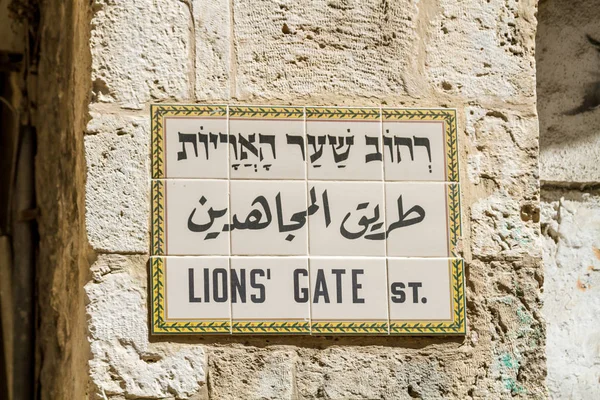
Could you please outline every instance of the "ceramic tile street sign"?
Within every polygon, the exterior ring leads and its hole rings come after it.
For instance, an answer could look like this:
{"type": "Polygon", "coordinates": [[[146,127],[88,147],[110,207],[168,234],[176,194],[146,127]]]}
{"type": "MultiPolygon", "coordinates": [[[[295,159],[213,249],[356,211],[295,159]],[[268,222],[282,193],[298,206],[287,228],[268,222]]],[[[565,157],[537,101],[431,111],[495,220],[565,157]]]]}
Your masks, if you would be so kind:
{"type": "Polygon", "coordinates": [[[455,109],[346,108],[289,106],[155,105],[151,107],[152,129],[151,223],[152,329],[153,334],[307,334],[330,335],[465,334],[464,266],[458,251],[461,232],[456,116],[455,109]]]}

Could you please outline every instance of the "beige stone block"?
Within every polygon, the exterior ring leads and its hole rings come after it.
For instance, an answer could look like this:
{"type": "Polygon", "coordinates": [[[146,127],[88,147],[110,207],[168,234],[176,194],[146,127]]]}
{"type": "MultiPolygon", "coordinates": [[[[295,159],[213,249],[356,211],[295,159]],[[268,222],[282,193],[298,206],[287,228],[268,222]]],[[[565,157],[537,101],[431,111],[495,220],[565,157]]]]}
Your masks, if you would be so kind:
{"type": "Polygon", "coordinates": [[[574,191],[543,192],[542,205],[543,252],[545,269],[543,313],[546,319],[547,329],[548,388],[553,398],[597,398],[600,394],[598,379],[600,375],[600,333],[598,329],[598,317],[600,313],[600,234],[600,192],[596,191],[585,193],[574,191]]]}
{"type": "Polygon", "coordinates": [[[497,97],[512,102],[535,103],[535,78],[534,41],[536,24],[534,1],[500,0],[461,2],[454,0],[442,0],[438,9],[429,23],[429,36],[426,48],[425,73],[430,83],[440,92],[461,95],[471,98],[497,97]]]}
{"type": "Polygon", "coordinates": [[[89,336],[91,355],[89,364],[93,398],[103,399],[140,398],[196,398],[206,390],[205,350],[199,345],[163,342],[149,343],[146,277],[147,256],[129,256],[104,254],[100,256],[92,267],[94,279],[85,286],[89,302],[86,308],[89,316],[89,336]]]}
{"type": "Polygon", "coordinates": [[[230,95],[232,30],[231,25],[231,9],[229,0],[206,1],[196,0],[190,0],[193,8],[195,43],[195,73],[196,79],[195,84],[196,98],[200,100],[214,100],[227,99],[230,95]]]}
{"type": "Polygon", "coordinates": [[[211,382],[209,393],[211,399],[236,400],[241,398],[250,399],[290,399],[295,398],[294,393],[294,368],[296,356],[294,350],[280,349],[258,349],[250,347],[219,347],[209,349],[208,354],[211,382]]]}
{"type": "Polygon", "coordinates": [[[505,110],[490,110],[477,107],[471,107],[466,110],[467,166],[467,177],[474,185],[490,193],[489,197],[479,197],[471,207],[470,217],[471,221],[471,248],[474,256],[487,258],[532,256],[539,257],[539,208],[538,204],[539,192],[537,156],[538,149],[537,128],[537,121],[534,113],[517,113],[505,110]]]}
{"type": "Polygon", "coordinates": [[[541,257],[539,224],[529,219],[523,219],[523,204],[529,204],[514,198],[504,189],[499,189],[490,196],[476,201],[471,207],[470,220],[471,229],[470,236],[471,251],[474,257],[486,259],[519,258],[527,256],[536,257],[541,257]]]}
{"type": "Polygon", "coordinates": [[[149,118],[107,115],[92,113],[92,118],[87,127],[88,133],[85,137],[85,146],[87,170],[86,195],[86,223],[90,245],[97,251],[110,252],[144,253],[148,251],[149,214],[150,210],[149,197],[149,118]]]}
{"type": "Polygon", "coordinates": [[[90,42],[92,57],[92,74],[94,101],[101,102],[116,103],[124,108],[141,109],[145,103],[157,100],[173,100],[178,101],[190,98],[189,78],[192,70],[190,43],[191,13],[185,2],[173,0],[154,1],[148,0],[137,1],[131,0],[120,1],[96,0],[95,5],[96,11],[92,20],[92,28],[90,42]]]}
{"type": "Polygon", "coordinates": [[[276,99],[304,96],[356,95],[363,97],[402,94],[406,92],[406,73],[415,52],[416,40],[415,24],[418,12],[416,2],[381,2],[377,0],[313,2],[306,1],[260,2],[249,0],[234,1],[234,41],[236,57],[236,91],[232,95],[241,99],[259,98],[276,99]]]}
{"type": "Polygon", "coordinates": [[[466,132],[469,150],[467,154],[467,176],[470,181],[477,185],[491,181],[494,187],[506,189],[511,196],[530,198],[539,192],[537,119],[533,110],[529,113],[518,113],[506,110],[488,109],[477,107],[467,107],[466,112],[466,132]]]}
{"type": "MultiPolygon", "coordinates": [[[[426,357],[408,356],[402,350],[392,346],[388,347],[360,346],[354,347],[332,346],[311,354],[303,354],[296,367],[297,390],[300,398],[311,399],[323,398],[332,399],[400,399],[423,398],[448,398],[453,396],[449,393],[450,381],[453,377],[449,372],[440,369],[440,353],[426,357]]],[[[456,398],[465,397],[455,393],[456,398]]]]}
{"type": "Polygon", "coordinates": [[[600,60],[598,49],[585,37],[588,35],[596,40],[600,40],[600,10],[597,3],[581,0],[561,0],[540,3],[539,17],[540,21],[537,38],[537,73],[538,105],[540,124],[540,168],[541,180],[553,183],[571,182],[584,183],[600,183],[600,108],[594,108],[594,96],[599,96],[600,85],[600,60]]]}

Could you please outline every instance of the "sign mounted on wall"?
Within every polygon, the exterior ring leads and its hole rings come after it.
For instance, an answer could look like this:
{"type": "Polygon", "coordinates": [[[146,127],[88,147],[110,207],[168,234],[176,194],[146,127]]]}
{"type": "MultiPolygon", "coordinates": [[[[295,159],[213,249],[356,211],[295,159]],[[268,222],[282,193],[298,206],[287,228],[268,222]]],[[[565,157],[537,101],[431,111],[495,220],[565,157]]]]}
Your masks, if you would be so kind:
{"type": "Polygon", "coordinates": [[[464,266],[456,250],[461,233],[456,110],[444,109],[348,108],[215,105],[152,105],[151,110],[152,126],[151,233],[152,333],[157,334],[358,334],[362,335],[435,334],[465,334],[464,266]]]}

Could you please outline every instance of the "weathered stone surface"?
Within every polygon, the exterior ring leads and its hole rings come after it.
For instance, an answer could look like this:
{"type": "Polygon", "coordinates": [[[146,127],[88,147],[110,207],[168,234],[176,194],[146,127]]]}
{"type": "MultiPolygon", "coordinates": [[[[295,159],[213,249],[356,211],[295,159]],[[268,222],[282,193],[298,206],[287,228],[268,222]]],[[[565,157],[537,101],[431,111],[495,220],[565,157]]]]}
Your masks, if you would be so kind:
{"type": "Polygon", "coordinates": [[[206,389],[205,354],[203,348],[198,345],[187,345],[167,342],[149,343],[147,303],[146,270],[147,256],[127,256],[106,254],[99,257],[91,269],[95,279],[85,286],[89,301],[86,309],[89,316],[89,338],[91,342],[90,378],[94,388],[95,399],[145,398],[201,398],[206,389]]]}
{"type": "Polygon", "coordinates": [[[248,347],[238,346],[233,348],[211,348],[208,352],[208,365],[210,369],[211,384],[209,393],[210,398],[235,400],[241,397],[256,399],[291,399],[295,397],[294,369],[297,356],[294,349],[277,348],[264,350],[248,347]]]}
{"type": "Polygon", "coordinates": [[[88,174],[86,188],[86,211],[88,238],[90,243],[95,250],[106,252],[144,253],[148,251],[149,180],[149,118],[141,117],[120,116],[92,113],[92,119],[88,125],[85,146],[88,174]]]}
{"type": "Polygon", "coordinates": [[[487,97],[500,97],[509,102],[533,103],[535,99],[535,76],[534,43],[536,23],[535,12],[535,0],[522,1],[512,0],[472,1],[467,4],[453,0],[443,0],[431,19],[429,28],[430,36],[427,43],[425,72],[430,82],[441,92],[453,93],[480,100],[487,97]]]}
{"type": "MultiPolygon", "coordinates": [[[[544,322],[539,314],[542,279],[539,244],[539,191],[537,167],[537,127],[534,103],[533,32],[535,28],[534,1],[478,1],[467,4],[453,0],[389,2],[362,1],[290,2],[221,1],[208,3],[198,1],[131,4],[127,2],[100,6],[94,21],[107,21],[108,27],[95,26],[93,49],[96,76],[106,76],[106,90],[97,80],[96,101],[119,102],[123,107],[138,108],[147,101],[185,98],[189,86],[200,100],[230,100],[254,103],[403,104],[449,106],[458,108],[464,239],[467,279],[468,334],[464,337],[373,338],[259,337],[178,337],[175,344],[164,337],[154,337],[148,343],[145,256],[102,255],[94,267],[95,281],[88,283],[93,396],[113,398],[319,399],[362,398],[402,399],[421,398],[545,398],[544,322]],[[135,55],[130,62],[123,39],[109,36],[131,28],[125,26],[129,13],[135,13],[133,26],[147,22],[132,39],[139,46],[157,47],[162,52],[149,61],[135,55]],[[142,71],[128,76],[127,63],[142,71]],[[181,38],[171,51],[172,37],[181,38]],[[189,42],[183,31],[191,26],[189,42]]],[[[147,252],[148,118],[117,111],[118,115],[94,114],[86,141],[88,168],[88,226],[90,241],[97,250],[116,253],[147,252]]]]}
{"type": "Polygon", "coordinates": [[[233,1],[236,76],[234,97],[241,99],[264,98],[271,100],[293,96],[314,96],[353,95],[364,97],[401,94],[405,92],[407,69],[414,55],[417,42],[415,24],[418,11],[416,2],[345,1],[311,2],[304,1],[260,2],[249,0],[233,1]]]}
{"type": "Polygon", "coordinates": [[[195,41],[195,84],[196,98],[200,100],[222,100],[230,98],[231,72],[231,45],[232,41],[231,16],[230,4],[229,0],[208,1],[196,0],[191,0],[193,10],[195,41]]]}
{"type": "Polygon", "coordinates": [[[539,240],[539,190],[537,162],[538,141],[536,135],[530,134],[537,131],[537,123],[534,112],[522,115],[504,110],[487,110],[477,107],[469,107],[467,111],[466,133],[469,140],[469,146],[467,158],[467,174],[470,181],[491,193],[488,197],[484,197],[474,202],[471,208],[471,249],[473,256],[487,258],[507,257],[512,258],[526,256],[540,257],[539,240]]]}
{"type": "Polygon", "coordinates": [[[473,204],[471,210],[471,248],[473,256],[487,259],[508,257],[512,258],[526,256],[540,257],[539,245],[539,225],[531,221],[522,221],[522,207],[519,201],[515,201],[504,189],[500,189],[490,197],[478,201],[473,204]]]}
{"type": "Polygon", "coordinates": [[[185,2],[174,0],[153,1],[149,0],[128,0],[124,1],[104,0],[96,0],[94,4],[95,13],[93,18],[90,44],[93,58],[92,75],[94,101],[103,102],[115,102],[125,108],[141,109],[146,102],[160,100],[182,100],[189,99],[191,93],[189,79],[192,71],[190,35],[191,23],[191,13],[185,2]]]}
{"type": "Polygon", "coordinates": [[[301,398],[312,399],[317,398],[340,399],[349,398],[380,399],[437,398],[450,395],[452,378],[441,366],[443,356],[439,353],[434,357],[423,357],[419,355],[410,355],[400,349],[371,347],[364,348],[356,347],[339,347],[335,346],[318,352],[307,352],[299,360],[298,365],[298,392],[301,398]]]}
{"type": "MultiPolygon", "coordinates": [[[[35,274],[36,302],[36,356],[35,365],[36,397],[42,400],[69,399],[84,399],[87,395],[89,347],[86,338],[85,294],[83,288],[89,277],[89,246],[87,242],[84,192],[86,176],[83,134],[88,118],[87,113],[91,88],[90,76],[89,19],[91,11],[89,2],[70,0],[50,0],[38,3],[40,19],[35,34],[38,51],[35,59],[37,80],[28,80],[29,99],[22,99],[24,104],[35,99],[36,107],[28,110],[20,109],[21,113],[31,113],[37,139],[37,152],[35,162],[35,193],[39,214],[37,218],[39,245],[35,274]]],[[[18,351],[16,355],[23,357],[27,353],[18,351]]],[[[28,29],[35,29],[33,25],[27,22],[28,29]]],[[[17,2],[32,7],[32,3],[17,2]]]]}
{"type": "Polygon", "coordinates": [[[600,313],[600,192],[596,191],[585,193],[574,191],[545,191],[542,200],[542,218],[545,273],[544,303],[543,310],[547,323],[548,387],[552,398],[596,399],[600,397],[600,329],[598,317],[600,313]]]}
{"type": "Polygon", "coordinates": [[[600,53],[585,36],[587,35],[600,41],[600,9],[596,3],[583,0],[559,0],[540,2],[539,18],[540,22],[537,38],[537,72],[538,106],[540,118],[541,153],[540,158],[541,180],[551,182],[572,182],[587,183],[600,182],[600,108],[592,109],[594,96],[600,96],[600,78],[597,73],[600,69],[600,53]]]}

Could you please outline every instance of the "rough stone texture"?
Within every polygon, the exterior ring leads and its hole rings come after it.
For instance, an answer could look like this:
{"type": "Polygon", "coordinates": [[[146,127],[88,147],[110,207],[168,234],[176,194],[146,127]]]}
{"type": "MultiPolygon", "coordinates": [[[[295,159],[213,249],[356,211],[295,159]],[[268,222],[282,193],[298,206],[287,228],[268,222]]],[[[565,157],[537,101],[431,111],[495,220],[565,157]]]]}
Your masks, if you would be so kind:
{"type": "Polygon", "coordinates": [[[40,3],[39,50],[39,67],[37,75],[37,86],[30,87],[38,105],[33,115],[37,129],[36,188],[39,213],[38,221],[40,237],[37,274],[38,296],[37,359],[38,395],[40,399],[85,399],[88,376],[86,366],[89,356],[89,347],[86,340],[85,296],[83,286],[88,279],[89,249],[86,237],[84,192],[86,175],[83,140],[91,87],[90,79],[89,22],[91,15],[87,2],[67,0],[49,0],[40,3]]]}
{"type": "Polygon", "coordinates": [[[200,100],[209,99],[226,99],[230,97],[231,53],[231,47],[230,0],[208,1],[192,0],[193,14],[193,24],[195,36],[195,82],[196,98],[200,100]]]}
{"type": "MultiPolygon", "coordinates": [[[[124,265],[86,288],[95,301],[89,304],[93,396],[110,399],[140,396],[147,398],[281,399],[358,398],[538,398],[545,398],[545,327],[540,312],[540,293],[543,280],[539,232],[538,135],[534,99],[533,37],[535,29],[535,2],[476,1],[466,5],[456,0],[384,2],[365,1],[293,2],[261,2],[238,0],[230,2],[185,2],[194,17],[190,60],[197,65],[189,83],[199,100],[214,102],[333,104],[456,107],[458,114],[464,242],[459,246],[466,262],[467,280],[468,334],[464,337],[335,337],[153,337],[148,345],[143,257],[101,258],[98,265],[124,265]],[[196,360],[192,367],[176,379],[178,392],[168,391],[171,380],[143,361],[147,348],[176,352],[164,360],[165,366],[180,366],[180,357],[196,360]],[[126,329],[128,320],[145,326],[126,329]]],[[[90,239],[98,249],[115,253],[145,252],[149,201],[138,189],[131,211],[124,206],[132,201],[123,193],[129,181],[141,185],[147,171],[140,140],[147,140],[147,125],[133,126],[133,121],[149,119],[147,113],[126,111],[115,105],[93,104],[94,117],[86,143],[90,182],[87,198],[90,239]],[[120,168],[129,172],[127,178],[118,172],[120,168]],[[102,204],[109,198],[114,205],[102,204]]],[[[143,74],[120,75],[117,87],[134,87],[136,109],[155,99],[181,98],[180,85],[169,86],[157,97],[143,74]]],[[[137,50],[127,56],[128,47],[121,47],[119,57],[101,59],[104,49],[92,41],[93,65],[122,70],[124,61],[139,63],[137,50]]],[[[124,26],[125,6],[106,5],[103,9],[119,10],[110,26],[95,25],[94,37],[106,37],[108,49],[115,26],[124,26]]],[[[167,56],[155,59],[156,80],[174,64],[167,56]]],[[[173,13],[166,12],[157,32],[172,32],[173,13]]],[[[180,9],[169,0],[163,7],[180,9]]]]}
{"type": "Polygon", "coordinates": [[[442,0],[436,17],[431,19],[431,39],[427,48],[426,69],[429,81],[441,91],[460,94],[470,98],[500,97],[511,103],[533,103],[535,99],[535,62],[534,57],[536,0],[502,0],[472,1],[465,3],[453,0],[442,0]]]}
{"type": "Polygon", "coordinates": [[[583,0],[541,1],[539,14],[540,26],[537,41],[538,52],[537,57],[538,66],[537,76],[540,122],[541,150],[540,161],[541,179],[552,183],[571,182],[585,183],[600,182],[600,108],[585,110],[589,107],[581,107],[590,96],[600,96],[600,52],[587,40],[586,34],[600,41],[600,9],[597,3],[583,0]]]}
{"type": "Polygon", "coordinates": [[[471,208],[471,244],[473,256],[485,258],[502,256],[508,258],[528,256],[539,257],[539,189],[537,167],[538,141],[536,135],[530,134],[537,131],[537,122],[535,113],[520,115],[513,112],[501,110],[488,110],[477,107],[470,107],[467,111],[467,119],[466,132],[474,148],[467,157],[467,175],[477,185],[483,186],[492,191],[492,195],[476,201],[471,208]]]}
{"type": "Polygon", "coordinates": [[[147,256],[127,256],[107,254],[100,256],[92,267],[93,280],[87,284],[85,289],[89,299],[87,310],[89,317],[89,336],[91,343],[90,379],[95,387],[93,391],[97,399],[114,398],[199,398],[205,388],[205,357],[203,348],[199,346],[184,346],[168,342],[149,343],[148,326],[146,274],[147,256]]]}
{"type": "Polygon", "coordinates": [[[548,330],[547,353],[549,370],[548,385],[552,398],[597,399],[600,395],[600,203],[600,191],[592,191],[585,193],[567,190],[554,190],[544,192],[542,222],[544,238],[545,287],[543,312],[546,317],[548,330]]]}
{"type": "Polygon", "coordinates": [[[95,0],[94,5],[94,12],[90,44],[93,57],[92,70],[94,101],[103,102],[115,102],[124,108],[141,109],[145,103],[152,101],[188,99],[193,91],[190,86],[190,78],[193,74],[191,59],[191,16],[189,7],[184,2],[176,0],[155,1],[151,0],[95,0]]]}
{"type": "Polygon", "coordinates": [[[88,238],[91,245],[96,251],[105,252],[120,251],[130,253],[143,253],[148,251],[148,238],[149,164],[149,118],[138,116],[122,116],[107,114],[91,113],[92,118],[87,127],[85,142],[86,160],[89,172],[86,187],[86,211],[88,238]]]}
{"type": "Polygon", "coordinates": [[[210,398],[219,399],[238,399],[242,393],[244,397],[266,399],[289,399],[297,397],[294,378],[295,366],[298,356],[294,348],[281,348],[275,347],[267,351],[250,347],[236,345],[228,348],[210,348],[208,356],[208,367],[210,371],[210,398]]]}
{"type": "Polygon", "coordinates": [[[537,79],[541,150],[540,159],[541,178],[546,184],[542,191],[542,219],[545,274],[544,303],[543,311],[547,324],[548,386],[551,398],[595,399],[600,397],[600,250],[600,193],[596,190],[600,181],[600,108],[593,109],[588,101],[600,93],[600,54],[585,36],[600,39],[600,10],[594,2],[557,0],[541,2],[539,12],[540,24],[537,39],[537,79]]]}
{"type": "Polygon", "coordinates": [[[368,97],[402,94],[406,91],[406,76],[411,58],[399,56],[413,53],[418,42],[415,27],[418,10],[415,1],[383,2],[372,0],[357,1],[335,0],[324,2],[294,1],[270,2],[258,2],[250,0],[233,1],[234,24],[233,28],[236,59],[235,91],[232,95],[240,99],[262,98],[270,100],[306,96],[333,96],[340,94],[368,97]]]}

